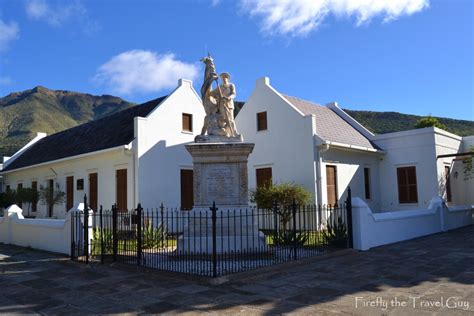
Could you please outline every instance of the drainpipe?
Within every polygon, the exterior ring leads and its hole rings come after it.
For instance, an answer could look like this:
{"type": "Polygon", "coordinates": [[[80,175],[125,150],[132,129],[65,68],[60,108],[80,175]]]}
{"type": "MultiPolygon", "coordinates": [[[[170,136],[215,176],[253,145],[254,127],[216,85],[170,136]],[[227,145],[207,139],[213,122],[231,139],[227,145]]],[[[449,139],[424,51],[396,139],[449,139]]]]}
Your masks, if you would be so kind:
{"type": "Polygon", "coordinates": [[[316,164],[317,182],[317,204],[322,204],[322,154],[328,150],[329,149],[329,145],[324,143],[316,147],[316,154],[317,160],[316,164]]]}

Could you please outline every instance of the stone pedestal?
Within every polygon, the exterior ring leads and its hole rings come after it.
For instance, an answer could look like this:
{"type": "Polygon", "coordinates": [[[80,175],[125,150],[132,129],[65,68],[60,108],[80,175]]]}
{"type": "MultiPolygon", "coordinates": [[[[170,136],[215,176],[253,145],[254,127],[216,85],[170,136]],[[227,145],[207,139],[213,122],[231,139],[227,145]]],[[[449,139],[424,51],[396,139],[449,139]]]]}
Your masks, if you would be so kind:
{"type": "Polygon", "coordinates": [[[228,208],[245,207],[248,205],[248,171],[247,169],[248,157],[253,150],[254,144],[250,143],[237,143],[195,143],[186,145],[186,148],[193,158],[193,171],[194,208],[197,209],[209,208],[214,201],[220,209],[228,208]]]}
{"type": "Polygon", "coordinates": [[[264,236],[258,231],[257,219],[252,210],[247,210],[249,194],[248,189],[248,158],[254,147],[253,143],[231,142],[225,143],[193,143],[185,146],[193,158],[193,175],[194,207],[190,214],[182,234],[178,241],[178,252],[185,253],[201,253],[212,254],[213,245],[213,238],[212,213],[209,208],[214,202],[219,209],[216,213],[216,252],[220,254],[224,253],[253,252],[259,251],[265,245],[264,236]]]}

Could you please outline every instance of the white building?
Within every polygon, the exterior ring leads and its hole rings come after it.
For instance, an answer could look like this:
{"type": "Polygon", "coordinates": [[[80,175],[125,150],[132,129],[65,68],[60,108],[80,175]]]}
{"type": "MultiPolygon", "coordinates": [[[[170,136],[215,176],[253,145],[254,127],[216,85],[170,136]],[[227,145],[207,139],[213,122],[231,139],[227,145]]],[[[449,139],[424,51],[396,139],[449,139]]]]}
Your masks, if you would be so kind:
{"type": "Polygon", "coordinates": [[[465,190],[468,184],[462,183],[450,186],[452,192],[448,192],[446,178],[453,166],[454,156],[437,158],[439,155],[456,154],[463,151],[463,138],[437,128],[428,128],[378,135],[374,135],[341,109],[334,102],[323,106],[282,94],[270,85],[269,78],[258,79],[255,89],[236,118],[236,122],[246,141],[255,143],[255,148],[249,159],[249,184],[252,189],[266,182],[292,182],[301,184],[313,194],[315,203],[322,204],[334,204],[345,200],[348,186],[352,188],[352,195],[363,198],[372,209],[378,211],[389,211],[409,209],[426,208],[433,197],[440,195],[448,199],[451,204],[470,204],[474,203],[465,190]]]}
{"type": "Polygon", "coordinates": [[[55,206],[53,212],[39,202],[36,213],[34,208],[31,214],[40,217],[64,217],[66,211],[83,201],[83,196],[87,194],[91,207],[96,210],[101,205],[108,210],[115,202],[119,209],[131,209],[141,202],[144,207],[158,207],[162,202],[166,205],[188,207],[192,207],[192,172],[190,177],[189,170],[192,170],[192,161],[183,144],[193,141],[195,136],[199,133],[205,114],[199,97],[188,80],[180,80],[178,86],[171,94],[91,122],[48,136],[41,134],[4,163],[2,173],[6,189],[15,189],[21,187],[41,188],[59,185],[60,189],[66,193],[66,202],[62,205],[55,206]]]}
{"type": "MultiPolygon", "coordinates": [[[[262,78],[236,118],[236,124],[245,141],[255,143],[255,148],[249,158],[249,185],[251,190],[264,183],[293,182],[302,185],[313,194],[315,204],[335,204],[345,200],[348,186],[352,187],[352,194],[365,200],[371,209],[379,212],[410,209],[426,209],[431,199],[438,195],[444,196],[451,204],[473,204],[474,176],[465,172],[466,160],[452,155],[469,151],[474,144],[474,137],[463,138],[436,128],[429,128],[377,135],[373,134],[333,103],[323,106],[282,94],[270,85],[268,78],[262,78]],[[449,186],[446,180],[446,174],[451,174],[449,186]]],[[[66,211],[79,203],[86,193],[93,210],[102,205],[108,210],[115,202],[120,209],[130,209],[141,203],[146,208],[157,208],[162,204],[173,207],[191,208],[193,204],[192,177],[192,159],[184,147],[185,143],[192,142],[201,129],[205,115],[201,101],[190,81],[180,80],[177,88],[169,95],[94,121],[48,136],[41,134],[5,162],[1,173],[6,188],[52,186],[58,184],[67,196],[65,205],[56,206],[53,213],[40,203],[31,215],[64,217],[66,211]]]]}

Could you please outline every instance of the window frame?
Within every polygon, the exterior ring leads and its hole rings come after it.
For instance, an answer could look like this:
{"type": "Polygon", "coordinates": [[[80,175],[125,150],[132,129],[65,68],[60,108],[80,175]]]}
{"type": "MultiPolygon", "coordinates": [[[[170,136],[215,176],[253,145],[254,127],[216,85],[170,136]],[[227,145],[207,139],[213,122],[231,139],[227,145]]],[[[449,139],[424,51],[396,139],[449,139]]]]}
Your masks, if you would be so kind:
{"type": "Polygon", "coordinates": [[[400,166],[396,168],[397,185],[398,193],[398,198],[399,204],[418,204],[419,200],[418,196],[416,166],[412,165],[407,166],[400,166]],[[409,172],[413,172],[412,176],[415,182],[410,182],[410,176],[409,172]],[[414,188],[414,199],[413,196],[413,192],[410,192],[411,188],[414,188]],[[404,199],[403,193],[405,193],[405,199],[404,199]],[[400,180],[403,180],[403,183],[400,182],[400,180]],[[404,177],[403,179],[400,177],[404,177]]]}
{"type": "Polygon", "coordinates": [[[268,118],[267,111],[263,111],[261,112],[257,112],[256,114],[257,128],[257,132],[267,131],[268,129],[268,118]],[[263,126],[259,123],[261,123],[260,116],[263,115],[264,117],[264,126],[263,126]]]}
{"type": "Polygon", "coordinates": [[[369,167],[364,167],[364,181],[365,199],[367,200],[371,200],[372,196],[371,187],[371,168],[369,167]]]}
{"type": "Polygon", "coordinates": [[[259,173],[264,172],[268,172],[269,170],[269,174],[270,176],[267,182],[269,183],[264,183],[263,186],[265,186],[265,185],[270,186],[274,185],[273,184],[273,172],[272,167],[258,167],[260,168],[255,168],[255,173],[256,179],[255,177],[256,184],[256,188],[261,187],[262,187],[262,185],[259,186],[259,180],[258,182],[259,177],[259,173]]]}
{"type": "Polygon", "coordinates": [[[192,133],[193,131],[193,115],[190,113],[182,113],[182,132],[187,133],[192,133]],[[189,125],[189,129],[186,129],[185,122],[185,118],[189,119],[188,120],[189,125]]]}

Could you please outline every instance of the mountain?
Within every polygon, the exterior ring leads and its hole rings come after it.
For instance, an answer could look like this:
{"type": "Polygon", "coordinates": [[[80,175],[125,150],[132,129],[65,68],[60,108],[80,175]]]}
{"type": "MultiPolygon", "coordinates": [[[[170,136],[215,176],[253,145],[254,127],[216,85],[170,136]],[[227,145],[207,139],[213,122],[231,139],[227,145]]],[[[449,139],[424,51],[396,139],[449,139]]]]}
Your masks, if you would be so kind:
{"type": "Polygon", "coordinates": [[[51,134],[125,109],[135,105],[120,98],[108,95],[97,96],[75,92],[59,90],[50,90],[40,86],[21,92],[12,93],[0,99],[0,156],[10,156],[35,136],[37,132],[44,132],[51,134]]]}
{"type": "MultiPolygon", "coordinates": [[[[379,134],[413,129],[417,121],[423,117],[409,114],[404,114],[396,112],[359,111],[343,109],[346,112],[367,128],[374,133],[379,134]]],[[[447,127],[447,131],[462,136],[474,135],[474,121],[462,120],[440,117],[436,117],[439,121],[447,127]]]]}
{"type": "MultiPolygon", "coordinates": [[[[108,95],[96,96],[82,93],[60,90],[52,90],[42,87],[37,87],[30,90],[10,94],[0,99],[0,156],[10,156],[35,136],[37,132],[45,132],[51,134],[96,119],[121,111],[135,105],[118,97],[108,95]]],[[[411,115],[394,112],[380,112],[344,110],[374,133],[385,133],[412,129],[421,116],[411,115]]],[[[445,118],[437,118],[447,127],[449,131],[461,136],[474,135],[474,122],[470,121],[445,118]]],[[[244,106],[244,102],[235,102],[236,113],[244,106]]]]}

